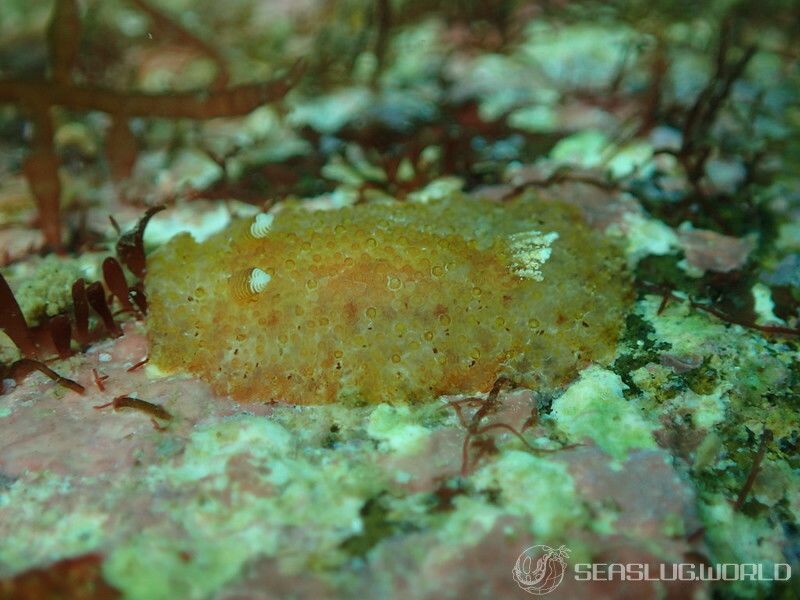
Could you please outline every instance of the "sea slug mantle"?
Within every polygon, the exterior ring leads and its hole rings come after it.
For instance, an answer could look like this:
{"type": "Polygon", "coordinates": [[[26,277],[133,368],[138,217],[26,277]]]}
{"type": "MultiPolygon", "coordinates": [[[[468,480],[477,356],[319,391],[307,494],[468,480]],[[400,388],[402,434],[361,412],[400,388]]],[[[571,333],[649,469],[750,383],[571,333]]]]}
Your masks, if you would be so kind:
{"type": "Polygon", "coordinates": [[[630,279],[616,245],[585,225],[575,211],[566,205],[526,198],[499,204],[456,197],[427,204],[370,204],[314,213],[291,205],[273,215],[242,220],[200,244],[186,233],[174,238],[150,256],[146,284],[151,309],[148,320],[152,363],[167,372],[188,371],[211,383],[216,392],[239,399],[314,404],[342,401],[362,403],[424,401],[442,394],[486,391],[501,374],[529,387],[557,387],[569,382],[586,364],[610,361],[631,295],[630,279]]]}

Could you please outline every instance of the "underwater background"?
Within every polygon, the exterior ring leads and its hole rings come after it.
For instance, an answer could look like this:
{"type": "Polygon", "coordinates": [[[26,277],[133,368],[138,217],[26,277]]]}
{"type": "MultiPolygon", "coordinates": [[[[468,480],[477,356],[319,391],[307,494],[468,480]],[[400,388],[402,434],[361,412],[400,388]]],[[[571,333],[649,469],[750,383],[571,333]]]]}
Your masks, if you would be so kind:
{"type": "Polygon", "coordinates": [[[800,598],[800,353],[800,9],[790,0],[639,1],[407,0],[0,0],[0,599],[528,598],[800,598]]]}

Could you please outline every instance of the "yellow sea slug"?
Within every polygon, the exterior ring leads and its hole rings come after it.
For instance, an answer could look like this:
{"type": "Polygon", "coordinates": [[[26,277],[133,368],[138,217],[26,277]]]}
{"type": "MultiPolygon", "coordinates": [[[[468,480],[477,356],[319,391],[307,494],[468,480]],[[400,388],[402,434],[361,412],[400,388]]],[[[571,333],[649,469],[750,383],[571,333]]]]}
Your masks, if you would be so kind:
{"type": "Polygon", "coordinates": [[[146,287],[151,309],[148,319],[152,362],[164,371],[190,371],[210,383],[216,391],[239,400],[284,401],[306,405],[331,402],[418,402],[442,394],[487,391],[501,374],[530,387],[563,386],[587,363],[610,361],[631,293],[629,277],[617,248],[601,234],[588,228],[570,206],[526,198],[498,204],[457,197],[428,204],[376,204],[313,212],[291,205],[269,218],[244,219],[200,244],[187,234],[177,236],[149,257],[146,287]]]}

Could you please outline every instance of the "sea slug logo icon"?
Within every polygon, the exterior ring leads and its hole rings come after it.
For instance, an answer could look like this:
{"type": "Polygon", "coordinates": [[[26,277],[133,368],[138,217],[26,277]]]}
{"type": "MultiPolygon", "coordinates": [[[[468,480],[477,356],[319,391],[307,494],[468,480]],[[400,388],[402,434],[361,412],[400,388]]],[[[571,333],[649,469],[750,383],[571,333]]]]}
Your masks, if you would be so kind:
{"type": "Polygon", "coordinates": [[[566,569],[566,560],[570,551],[563,545],[556,549],[545,545],[537,545],[528,548],[521,553],[517,560],[512,573],[514,579],[521,588],[532,595],[544,595],[550,593],[562,582],[566,569]]]}

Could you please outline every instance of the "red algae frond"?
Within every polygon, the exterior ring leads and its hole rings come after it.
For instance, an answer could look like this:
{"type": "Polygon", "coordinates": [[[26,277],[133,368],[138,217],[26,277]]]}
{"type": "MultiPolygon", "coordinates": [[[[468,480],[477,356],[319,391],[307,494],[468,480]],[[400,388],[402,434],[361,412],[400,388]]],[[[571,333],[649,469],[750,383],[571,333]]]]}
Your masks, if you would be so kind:
{"type": "Polygon", "coordinates": [[[280,400],[302,404],[342,401],[369,402],[416,402],[442,394],[487,391],[501,375],[527,386],[561,386],[587,364],[611,360],[624,313],[632,297],[630,281],[616,247],[597,232],[589,229],[572,209],[561,204],[523,199],[501,205],[457,198],[429,204],[362,205],[333,211],[310,212],[290,207],[276,214],[268,230],[253,234],[254,219],[243,220],[199,245],[188,235],[179,235],[149,258],[146,286],[151,310],[148,322],[152,342],[151,361],[165,371],[187,370],[210,382],[216,391],[243,400],[280,400]],[[265,273],[243,295],[241,273],[265,273]]]}

